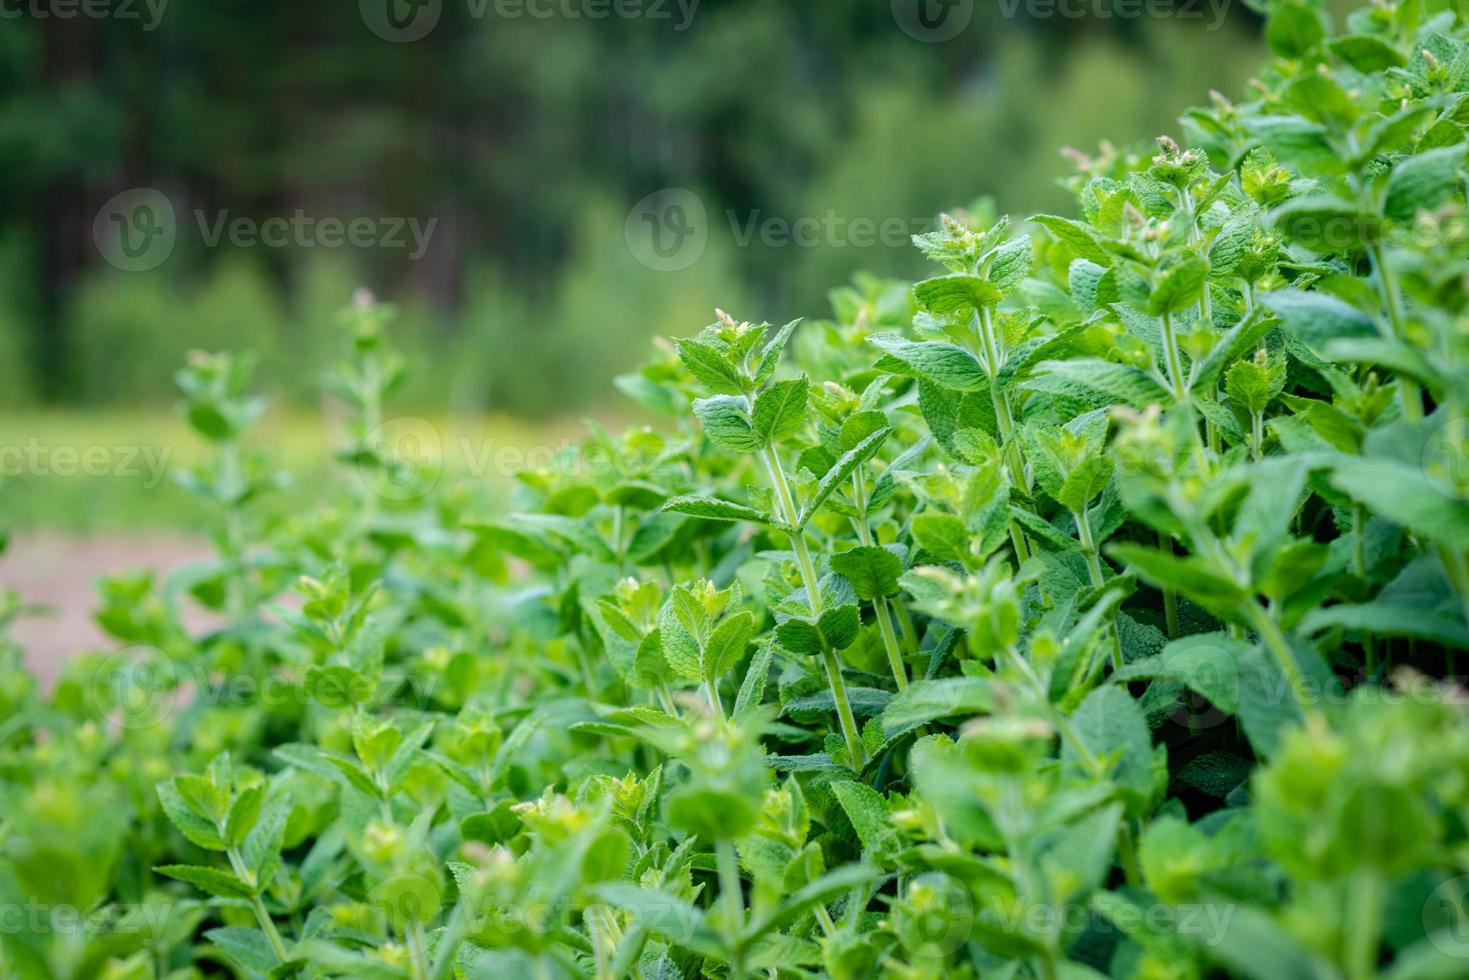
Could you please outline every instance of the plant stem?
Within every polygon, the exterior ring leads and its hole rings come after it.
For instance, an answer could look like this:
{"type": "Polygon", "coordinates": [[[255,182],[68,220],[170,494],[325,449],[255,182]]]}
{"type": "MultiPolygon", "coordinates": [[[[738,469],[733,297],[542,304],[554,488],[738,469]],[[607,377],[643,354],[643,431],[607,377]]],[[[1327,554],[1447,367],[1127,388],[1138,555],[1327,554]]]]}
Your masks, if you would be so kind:
{"type": "MultiPolygon", "coordinates": [[[[898,689],[903,690],[909,685],[906,670],[892,625],[887,598],[880,594],[874,594],[873,605],[879,631],[898,689]]],[[[855,523],[859,539],[864,546],[872,547],[875,543],[867,522],[866,499],[862,476],[860,470],[853,472],[853,486],[854,500],[858,513],[855,523]]]]}
{"type": "Polygon", "coordinates": [[[1347,882],[1348,902],[1344,957],[1345,974],[1350,980],[1369,980],[1376,975],[1384,889],[1382,879],[1376,868],[1362,867],[1355,870],[1347,882]]]}
{"type": "Polygon", "coordinates": [[[440,937],[438,948],[428,973],[429,980],[445,980],[450,976],[455,960],[455,954],[467,935],[471,925],[470,916],[465,913],[465,899],[462,895],[452,911],[444,932],[440,937]]]}
{"type": "Polygon", "coordinates": [[[265,908],[256,887],[255,876],[246,866],[242,857],[237,849],[232,847],[227,850],[227,856],[236,877],[250,887],[252,891],[250,899],[253,911],[262,930],[266,935],[276,955],[282,963],[286,962],[288,955],[281,937],[271,917],[265,908]]]}
{"type": "Polygon", "coordinates": [[[1178,341],[1171,315],[1165,311],[1162,315],[1162,338],[1168,382],[1177,401],[1181,403],[1186,400],[1187,392],[1178,341]]]}
{"type": "Polygon", "coordinates": [[[1287,679],[1303,713],[1312,714],[1315,710],[1310,704],[1310,700],[1304,677],[1285,636],[1270,614],[1254,600],[1249,600],[1245,606],[1247,617],[1277,661],[1287,679]]]}
{"type": "MultiPolygon", "coordinates": [[[[814,564],[805,543],[802,529],[796,526],[797,512],[792,494],[781,467],[771,448],[767,447],[760,452],[785,520],[791,529],[788,534],[807,595],[808,604],[814,617],[820,617],[822,610],[822,598],[814,564]]],[[[859,771],[866,761],[840,670],[840,664],[835,653],[828,648],[822,653],[823,662],[842,726],[853,768],[859,771]]]]}
{"type": "Polygon", "coordinates": [[[874,609],[878,627],[895,681],[899,690],[906,689],[909,683],[906,669],[893,628],[887,598],[877,594],[874,598],[874,609]]]}
{"type": "MultiPolygon", "coordinates": [[[[997,380],[1000,363],[999,345],[995,336],[990,310],[986,307],[980,307],[980,333],[985,371],[988,377],[990,394],[1012,484],[1022,488],[1028,495],[1030,484],[1018,443],[1013,437],[1014,423],[1007,397],[1000,391],[997,380]]],[[[1018,563],[1022,563],[1030,557],[1030,548],[1024,533],[1012,520],[1009,528],[1018,563]]]]}
{"type": "MultiPolygon", "coordinates": [[[[1376,272],[1394,337],[1399,340],[1405,340],[1406,327],[1401,298],[1396,281],[1385,260],[1385,256],[1380,242],[1373,240],[1369,245],[1369,253],[1376,272]]],[[[1410,421],[1416,421],[1424,417],[1421,392],[1416,381],[1400,376],[1398,380],[1404,417],[1410,421]]]]}
{"type": "MultiPolygon", "coordinates": [[[[1071,512],[1077,527],[1081,545],[1081,549],[1087,564],[1090,583],[1094,588],[1101,588],[1105,583],[1097,547],[1089,522],[1085,507],[1080,510],[1071,512]]],[[[1120,670],[1124,663],[1120,642],[1115,621],[1107,628],[1111,635],[1113,668],[1120,670]]]]}
{"type": "Polygon", "coordinates": [[[744,912],[742,890],[739,874],[737,855],[732,841],[723,837],[716,842],[716,852],[721,891],[726,907],[726,933],[732,960],[732,976],[737,980],[742,980],[745,976],[740,936],[743,929],[744,912]]]}
{"type": "Polygon", "coordinates": [[[715,712],[723,725],[728,723],[716,685],[713,680],[705,680],[704,685],[705,693],[711,707],[715,712]]]}
{"type": "MultiPolygon", "coordinates": [[[[1172,586],[1164,585],[1162,591],[1164,600],[1165,622],[1168,638],[1171,640],[1179,638],[1180,630],[1177,592],[1172,586]]],[[[1174,550],[1171,536],[1159,531],[1159,546],[1171,555],[1174,550]]]]}
{"type": "Polygon", "coordinates": [[[841,665],[836,653],[827,647],[821,654],[823,663],[836,705],[841,726],[853,769],[859,771],[866,765],[866,757],[841,673],[841,665]]]}

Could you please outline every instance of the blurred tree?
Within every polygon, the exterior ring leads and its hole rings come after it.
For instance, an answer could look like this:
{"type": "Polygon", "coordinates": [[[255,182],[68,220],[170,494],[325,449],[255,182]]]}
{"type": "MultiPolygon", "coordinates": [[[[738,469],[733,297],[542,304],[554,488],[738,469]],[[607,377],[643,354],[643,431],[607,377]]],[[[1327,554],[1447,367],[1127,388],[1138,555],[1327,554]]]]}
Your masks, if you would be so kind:
{"type": "Polygon", "coordinates": [[[269,341],[266,352],[314,349],[317,318],[240,332],[220,297],[244,296],[258,315],[322,308],[323,260],[340,256],[332,281],[363,281],[418,308],[425,356],[444,356],[461,392],[511,410],[542,410],[534,389],[473,348],[477,338],[517,344],[541,359],[574,344],[581,378],[559,379],[572,392],[602,392],[619,356],[652,332],[698,328],[708,293],[750,296],[757,318],[820,314],[823,292],[860,267],[901,274],[916,260],[902,233],[863,245],[851,222],[905,221],[915,231],[938,210],[985,193],[1015,211],[1054,204],[1055,145],[1119,131],[1147,140],[1211,85],[1229,90],[1256,61],[1253,14],[1229,4],[1230,21],[1217,31],[1207,4],[1197,18],[1037,17],[1038,4],[972,4],[972,22],[952,41],[924,44],[899,28],[891,4],[794,4],[784,1],[610,4],[596,0],[441,0],[438,24],[419,40],[394,44],[371,30],[376,1],[309,5],[285,0],[221,0],[197,4],[131,5],[137,19],[46,16],[49,0],[35,0],[0,30],[0,232],[33,271],[11,277],[0,328],[25,332],[0,344],[28,359],[42,397],[114,400],[147,397],[155,367],[124,367],[118,358],[163,358],[190,337],[269,341]],[[415,261],[404,248],[252,248],[248,289],[230,245],[210,246],[207,231],[219,219],[295,216],[435,220],[428,250],[415,261]],[[619,219],[634,202],[665,186],[696,189],[706,209],[710,246],[692,270],[653,274],[628,263],[619,219]],[[178,244],[160,268],[120,276],[103,263],[91,239],[92,222],[103,202],[131,186],[163,190],[175,208],[178,244]],[[225,320],[118,345],[116,338],[163,327],[140,318],[184,311],[225,320]],[[831,215],[846,229],[796,240],[781,228],[831,215]],[[90,379],[92,365],[117,367],[114,381],[90,379]],[[679,300],[640,310],[649,292],[679,300]]]}

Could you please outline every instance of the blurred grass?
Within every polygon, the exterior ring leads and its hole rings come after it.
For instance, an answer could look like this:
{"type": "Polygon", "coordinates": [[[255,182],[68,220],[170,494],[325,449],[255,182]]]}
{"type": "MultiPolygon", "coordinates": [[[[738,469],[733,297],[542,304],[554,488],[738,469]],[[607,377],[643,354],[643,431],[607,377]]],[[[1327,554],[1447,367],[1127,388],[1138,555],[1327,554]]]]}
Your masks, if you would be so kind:
{"type": "MultiPolygon", "coordinates": [[[[203,534],[215,525],[213,507],[185,491],[177,482],[178,473],[206,458],[210,449],[175,413],[160,409],[18,409],[0,414],[0,530],[84,533],[144,533],[163,530],[203,534]]],[[[516,470],[583,436],[585,429],[576,418],[531,423],[502,415],[389,418],[389,438],[419,438],[415,450],[443,460],[446,476],[484,482],[491,490],[506,491],[516,470]]],[[[346,441],[340,421],[327,411],[272,407],[243,444],[247,450],[264,452],[272,468],[289,474],[290,485],[258,502],[261,515],[287,514],[351,489],[357,471],[335,458],[346,441]]]]}

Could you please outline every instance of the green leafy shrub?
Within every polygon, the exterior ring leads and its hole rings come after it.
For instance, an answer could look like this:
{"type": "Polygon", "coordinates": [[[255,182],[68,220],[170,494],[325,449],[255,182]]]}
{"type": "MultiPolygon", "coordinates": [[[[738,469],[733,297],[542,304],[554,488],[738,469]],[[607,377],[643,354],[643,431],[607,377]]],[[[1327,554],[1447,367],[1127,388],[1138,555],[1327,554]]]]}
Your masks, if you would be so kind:
{"type": "Polygon", "coordinates": [[[183,482],[218,512],[218,559],[159,585],[143,575],[104,581],[98,620],[123,649],[78,655],[43,699],[8,646],[0,686],[0,948],[6,973],[22,977],[348,976],[353,977],[1039,977],[1435,978],[1464,974],[1463,903],[1469,856],[1469,732],[1455,673],[1469,639],[1469,506],[1462,477],[1469,29],[1437,3],[1377,3],[1332,36],[1316,6],[1290,1],[1271,6],[1272,63],[1248,103],[1216,98],[1150,159],[1113,155],[1081,162],[1078,218],[1037,215],[1024,228],[951,216],[915,243],[940,271],[911,286],[864,278],[833,293],[834,318],[774,328],[725,315],[617,384],[669,423],[613,435],[595,428],[580,448],[521,470],[518,508],[498,514],[391,431],[387,406],[405,371],[385,332],[393,311],[362,296],[345,317],[346,348],[329,386],[348,408],[344,493],[319,509],[267,527],[256,504],[278,481],[248,438],[260,410],[246,359],[198,354],[179,375],[184,412],[213,454],[183,482]],[[191,633],[179,617],[184,600],[218,612],[213,629],[191,633]]]}

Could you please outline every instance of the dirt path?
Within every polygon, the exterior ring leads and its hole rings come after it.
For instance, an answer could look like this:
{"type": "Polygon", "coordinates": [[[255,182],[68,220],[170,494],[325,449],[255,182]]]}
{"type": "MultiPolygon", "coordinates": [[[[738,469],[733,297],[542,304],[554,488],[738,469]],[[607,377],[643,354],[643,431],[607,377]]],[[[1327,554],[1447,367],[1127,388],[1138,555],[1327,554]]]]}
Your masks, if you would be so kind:
{"type": "Polygon", "coordinates": [[[144,569],[153,570],[160,579],[181,565],[204,558],[211,552],[207,542],[195,538],[152,533],[145,537],[111,534],[80,536],[49,532],[16,533],[0,560],[0,589],[16,588],[24,601],[49,607],[49,615],[21,619],[11,630],[24,649],[27,667],[47,685],[54,680],[62,660],[81,650],[110,648],[113,644],[91,620],[98,603],[95,581],[100,576],[144,569]]]}

